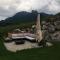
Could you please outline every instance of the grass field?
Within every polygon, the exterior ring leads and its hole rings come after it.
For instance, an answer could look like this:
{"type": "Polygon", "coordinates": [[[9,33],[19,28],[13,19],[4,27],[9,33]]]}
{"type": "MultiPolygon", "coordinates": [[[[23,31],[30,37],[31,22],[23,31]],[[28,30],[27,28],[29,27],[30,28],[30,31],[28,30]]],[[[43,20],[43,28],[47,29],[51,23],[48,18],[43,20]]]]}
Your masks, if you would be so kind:
{"type": "Polygon", "coordinates": [[[19,51],[15,52],[17,53],[10,52],[6,50],[3,44],[3,40],[0,36],[0,60],[60,60],[60,42],[56,42],[52,43],[55,44],[51,47],[39,48],[30,49],[21,51],[19,51]]]}

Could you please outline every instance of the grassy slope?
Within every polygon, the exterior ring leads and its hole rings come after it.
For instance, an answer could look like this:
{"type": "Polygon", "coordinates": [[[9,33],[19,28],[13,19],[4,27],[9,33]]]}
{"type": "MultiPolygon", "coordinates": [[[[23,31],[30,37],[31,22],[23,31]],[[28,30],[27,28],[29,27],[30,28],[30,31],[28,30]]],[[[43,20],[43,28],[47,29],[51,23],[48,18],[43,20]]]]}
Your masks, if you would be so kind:
{"type": "Polygon", "coordinates": [[[3,42],[2,38],[0,36],[0,60],[60,60],[60,42],[58,42],[54,43],[54,46],[47,48],[48,47],[43,48],[39,48],[35,49],[37,48],[28,50],[19,51],[15,53],[7,51],[4,46],[2,42],[3,42]]]}
{"type": "MultiPolygon", "coordinates": [[[[0,60],[60,60],[60,42],[56,42],[55,41],[54,46],[48,48],[48,47],[43,48],[39,48],[35,49],[37,48],[33,49],[20,51],[15,53],[7,51],[3,44],[3,39],[1,35],[0,36],[0,60]]],[[[11,29],[7,27],[10,27],[8,26],[6,27],[4,28],[5,27],[0,27],[0,34],[1,32],[4,33],[6,32],[11,29]]],[[[12,27],[10,28],[14,28],[14,26],[12,27]]],[[[16,27],[17,26],[15,26],[15,27],[16,27]]]]}
{"type": "Polygon", "coordinates": [[[27,23],[25,23],[17,24],[13,25],[15,24],[11,25],[3,26],[0,26],[0,36],[1,34],[5,36],[7,33],[17,28],[23,29],[21,28],[26,28],[30,27],[30,29],[33,24],[34,26],[34,22],[29,23],[31,22],[27,23]]]}

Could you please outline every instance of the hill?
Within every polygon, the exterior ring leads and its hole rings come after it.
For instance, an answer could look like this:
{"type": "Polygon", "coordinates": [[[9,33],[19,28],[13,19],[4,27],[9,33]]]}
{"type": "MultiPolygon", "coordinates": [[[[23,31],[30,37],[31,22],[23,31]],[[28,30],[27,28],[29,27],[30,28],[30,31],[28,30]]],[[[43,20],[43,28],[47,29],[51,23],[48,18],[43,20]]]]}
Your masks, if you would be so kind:
{"type": "MultiPolygon", "coordinates": [[[[35,23],[36,21],[37,13],[38,15],[37,11],[28,12],[24,11],[20,12],[19,12],[14,15],[15,16],[9,17],[7,19],[0,21],[0,26],[15,25],[25,23],[31,23],[31,22],[35,23]]],[[[43,13],[41,13],[41,17],[42,19],[40,20],[46,20],[44,19],[48,16],[50,16],[50,15],[43,13]]]]}
{"type": "Polygon", "coordinates": [[[0,21],[0,26],[12,25],[17,24],[23,23],[32,22],[36,20],[36,18],[37,14],[33,13],[28,13],[30,12],[21,11],[23,12],[19,12],[15,14],[15,15],[4,20],[0,21]]]}

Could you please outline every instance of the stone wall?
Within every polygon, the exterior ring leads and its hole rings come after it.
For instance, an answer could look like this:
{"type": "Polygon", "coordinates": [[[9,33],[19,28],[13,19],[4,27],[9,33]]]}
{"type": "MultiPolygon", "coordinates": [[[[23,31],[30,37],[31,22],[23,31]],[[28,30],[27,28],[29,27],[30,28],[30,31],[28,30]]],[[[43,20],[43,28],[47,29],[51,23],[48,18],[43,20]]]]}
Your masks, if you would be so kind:
{"type": "Polygon", "coordinates": [[[54,20],[56,21],[42,21],[41,23],[43,34],[45,40],[52,41],[60,41],[60,21],[58,20],[54,20]]]}

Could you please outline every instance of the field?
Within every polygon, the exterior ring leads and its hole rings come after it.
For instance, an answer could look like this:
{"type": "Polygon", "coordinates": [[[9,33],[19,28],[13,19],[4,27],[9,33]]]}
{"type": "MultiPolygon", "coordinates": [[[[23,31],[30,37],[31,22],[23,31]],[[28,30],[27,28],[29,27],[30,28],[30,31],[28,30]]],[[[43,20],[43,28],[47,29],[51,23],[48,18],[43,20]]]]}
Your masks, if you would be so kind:
{"type": "MultiPolygon", "coordinates": [[[[0,60],[60,60],[60,42],[53,42],[53,46],[51,47],[37,48],[31,49],[20,51],[18,51],[15,53],[7,51],[3,44],[4,41],[2,36],[7,32],[11,29],[10,28],[8,29],[9,26],[5,27],[4,29],[4,27],[0,27],[0,60]]],[[[14,27],[15,26],[10,27],[13,29],[14,27]]]]}
{"type": "Polygon", "coordinates": [[[60,60],[60,42],[56,42],[52,43],[55,44],[51,47],[37,48],[25,50],[21,51],[17,51],[16,53],[10,52],[6,50],[3,44],[3,39],[4,38],[0,37],[0,60],[60,60]]]}

